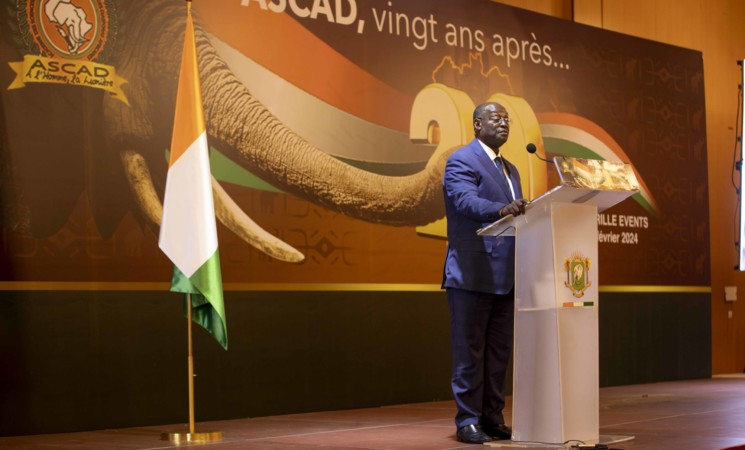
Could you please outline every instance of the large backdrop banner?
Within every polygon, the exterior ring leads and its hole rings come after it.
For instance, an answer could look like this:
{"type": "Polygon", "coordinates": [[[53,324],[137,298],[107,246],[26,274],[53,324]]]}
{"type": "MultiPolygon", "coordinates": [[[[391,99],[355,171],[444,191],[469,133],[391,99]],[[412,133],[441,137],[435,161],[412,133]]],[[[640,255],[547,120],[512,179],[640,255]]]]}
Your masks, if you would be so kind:
{"type": "MultiPolygon", "coordinates": [[[[710,280],[706,136],[702,53],[590,27],[483,0],[434,0],[425,2],[374,0],[193,0],[193,8],[225,287],[260,285],[280,289],[294,285],[438,285],[446,246],[441,179],[447,155],[473,138],[471,111],[479,103],[496,100],[507,108],[513,121],[505,155],[519,167],[526,195],[533,199],[557,184],[556,169],[525,150],[531,142],[545,158],[562,155],[631,163],[642,188],[639,194],[598,215],[599,264],[591,267],[601,285],[708,287],[710,280]]],[[[11,288],[21,282],[73,282],[120,283],[169,282],[172,267],[157,245],[187,4],[174,0],[0,0],[0,102],[1,287],[11,288]]]]}

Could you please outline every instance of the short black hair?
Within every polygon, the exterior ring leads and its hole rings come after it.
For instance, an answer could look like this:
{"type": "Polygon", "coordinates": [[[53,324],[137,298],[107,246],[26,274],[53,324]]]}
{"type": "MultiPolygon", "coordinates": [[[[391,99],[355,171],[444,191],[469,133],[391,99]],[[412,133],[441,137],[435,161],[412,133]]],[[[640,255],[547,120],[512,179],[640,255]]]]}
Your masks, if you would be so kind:
{"type": "Polygon", "coordinates": [[[495,104],[492,102],[490,103],[483,103],[477,106],[476,107],[473,112],[473,118],[474,122],[477,118],[481,118],[481,117],[486,109],[487,106],[490,105],[495,104]]]}

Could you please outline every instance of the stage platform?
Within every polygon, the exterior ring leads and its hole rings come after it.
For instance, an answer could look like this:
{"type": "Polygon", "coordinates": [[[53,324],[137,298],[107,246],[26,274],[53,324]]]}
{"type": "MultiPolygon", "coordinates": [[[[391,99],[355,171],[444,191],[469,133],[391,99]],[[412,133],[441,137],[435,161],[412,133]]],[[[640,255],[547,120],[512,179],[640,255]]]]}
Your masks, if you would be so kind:
{"type": "MultiPolygon", "coordinates": [[[[347,449],[434,450],[494,447],[461,444],[455,440],[453,423],[454,405],[453,401],[443,401],[341,411],[320,412],[198,423],[196,431],[222,431],[222,441],[205,444],[183,444],[179,447],[201,447],[211,450],[262,450],[347,449]]],[[[632,440],[614,444],[609,447],[626,450],[715,450],[727,448],[745,448],[745,378],[741,374],[707,379],[604,388],[600,390],[600,435],[633,436],[632,440]]],[[[0,437],[0,448],[4,450],[33,449],[119,450],[142,449],[168,449],[180,446],[160,439],[163,432],[188,431],[185,424],[32,436],[0,437]]],[[[496,448],[534,450],[561,448],[513,443],[496,448]]]]}

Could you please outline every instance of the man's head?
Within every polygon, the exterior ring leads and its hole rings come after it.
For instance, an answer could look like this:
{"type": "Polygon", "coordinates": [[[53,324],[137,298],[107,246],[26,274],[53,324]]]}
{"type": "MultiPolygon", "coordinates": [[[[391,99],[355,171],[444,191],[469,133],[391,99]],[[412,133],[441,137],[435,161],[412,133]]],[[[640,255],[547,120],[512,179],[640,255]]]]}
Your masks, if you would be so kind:
{"type": "Polygon", "coordinates": [[[509,135],[509,115],[504,107],[498,103],[493,102],[481,104],[476,107],[473,114],[473,123],[475,136],[489,147],[496,151],[505,143],[509,135]]]}

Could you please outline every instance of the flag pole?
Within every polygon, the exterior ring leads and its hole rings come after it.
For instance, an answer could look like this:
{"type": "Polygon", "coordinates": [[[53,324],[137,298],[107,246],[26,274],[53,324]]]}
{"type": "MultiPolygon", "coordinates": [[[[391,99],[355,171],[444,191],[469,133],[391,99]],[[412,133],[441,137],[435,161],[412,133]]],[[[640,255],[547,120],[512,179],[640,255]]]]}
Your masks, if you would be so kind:
{"type": "Polygon", "coordinates": [[[188,339],[188,372],[189,418],[189,434],[195,434],[195,419],[194,396],[194,375],[193,356],[192,333],[192,307],[191,294],[187,292],[187,307],[188,311],[187,316],[188,329],[187,333],[188,339]]]}
{"type": "Polygon", "coordinates": [[[189,432],[180,432],[162,433],[161,440],[168,440],[176,444],[192,442],[197,443],[213,442],[222,440],[222,432],[218,431],[200,432],[195,431],[194,371],[193,356],[192,329],[192,303],[191,294],[187,293],[186,301],[187,311],[187,342],[188,354],[187,358],[188,372],[189,421],[189,432]]]}

